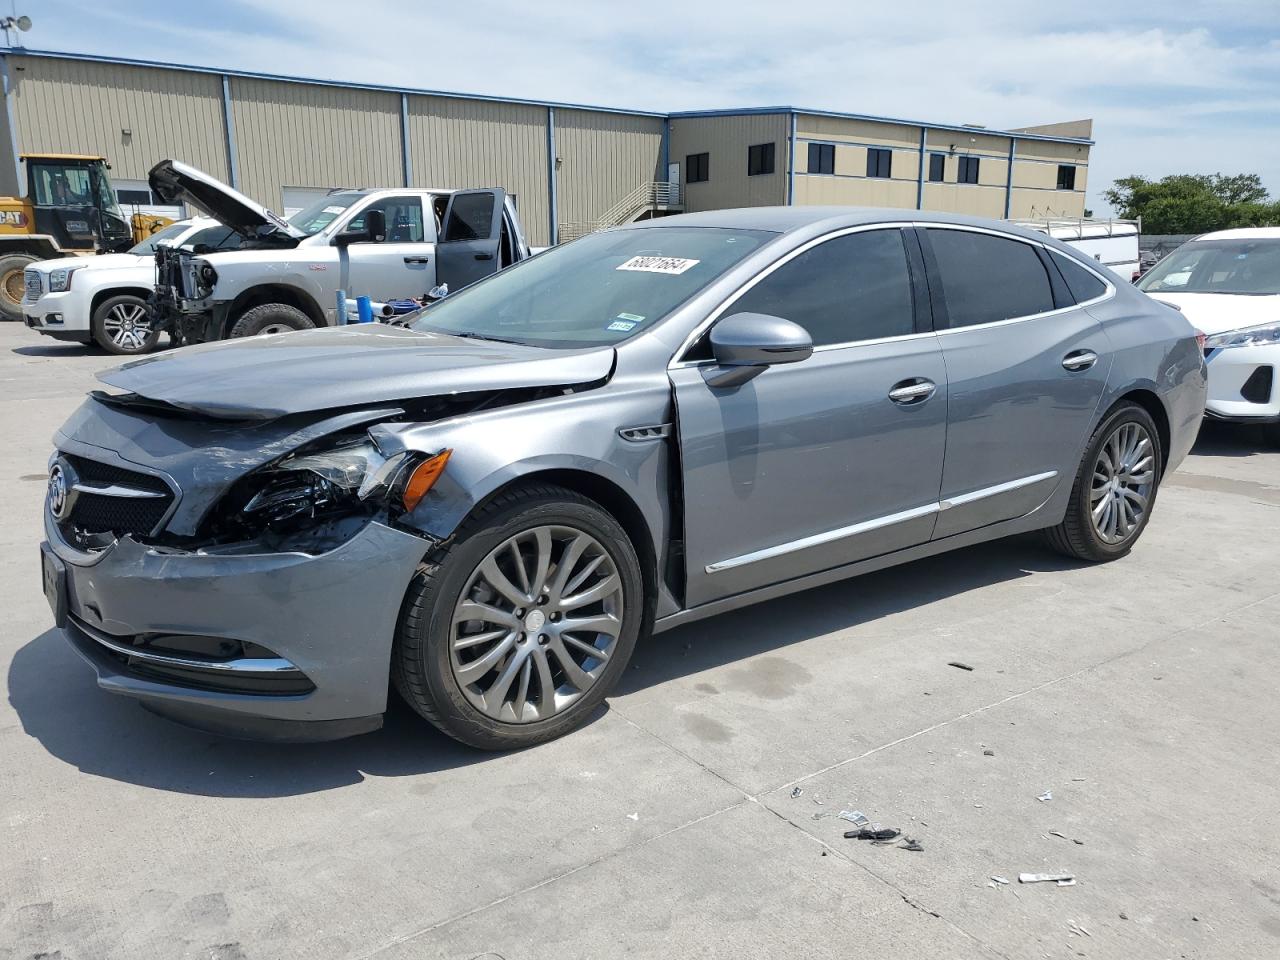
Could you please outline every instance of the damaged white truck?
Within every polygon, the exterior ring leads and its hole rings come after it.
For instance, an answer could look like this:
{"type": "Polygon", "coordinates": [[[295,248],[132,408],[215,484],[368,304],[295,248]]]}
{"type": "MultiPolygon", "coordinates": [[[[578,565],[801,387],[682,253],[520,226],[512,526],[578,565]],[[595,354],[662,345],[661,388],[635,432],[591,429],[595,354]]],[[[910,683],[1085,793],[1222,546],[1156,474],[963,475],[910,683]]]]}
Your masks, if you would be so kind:
{"type": "Polygon", "coordinates": [[[403,188],[335,191],[286,220],[207,174],[176,160],[163,160],[149,172],[150,187],[167,203],[183,203],[204,211],[244,237],[244,244],[235,251],[197,255],[174,247],[156,250],[157,282],[151,304],[153,323],[181,344],[339,324],[337,292],[383,300],[419,298],[443,283],[454,291],[531,256],[512,199],[500,188],[453,190],[403,188]]]}

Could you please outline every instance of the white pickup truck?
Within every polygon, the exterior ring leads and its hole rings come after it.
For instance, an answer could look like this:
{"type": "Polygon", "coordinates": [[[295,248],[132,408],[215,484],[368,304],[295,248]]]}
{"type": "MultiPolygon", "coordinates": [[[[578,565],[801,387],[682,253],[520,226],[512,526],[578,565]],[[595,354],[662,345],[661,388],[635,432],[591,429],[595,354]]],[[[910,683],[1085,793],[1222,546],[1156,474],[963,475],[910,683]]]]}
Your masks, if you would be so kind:
{"type": "Polygon", "coordinates": [[[245,238],[239,250],[199,255],[171,247],[156,250],[156,289],[152,301],[154,321],[178,341],[192,343],[340,323],[336,302],[339,289],[350,297],[369,296],[377,300],[420,297],[442,283],[454,291],[531,255],[511,198],[500,188],[464,190],[406,188],[335,191],[286,220],[210,176],[176,160],[164,160],[150,170],[151,190],[168,203],[182,202],[206,212],[245,238]]]}
{"type": "Polygon", "coordinates": [[[1141,273],[1139,246],[1141,227],[1141,220],[1072,218],[1014,220],[1017,225],[1042,232],[1071,245],[1109,269],[1127,283],[1135,281],[1141,273]]]}

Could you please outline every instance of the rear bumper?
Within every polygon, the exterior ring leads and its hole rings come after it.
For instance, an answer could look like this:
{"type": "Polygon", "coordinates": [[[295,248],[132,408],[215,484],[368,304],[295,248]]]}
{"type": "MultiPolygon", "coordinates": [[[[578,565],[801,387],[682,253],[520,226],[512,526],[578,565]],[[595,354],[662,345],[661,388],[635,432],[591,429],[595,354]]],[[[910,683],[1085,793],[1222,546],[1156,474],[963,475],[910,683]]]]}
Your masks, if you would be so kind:
{"type": "Polygon", "coordinates": [[[1207,356],[1208,382],[1207,414],[1214,419],[1242,422],[1274,422],[1280,419],[1280,344],[1217,349],[1207,356]]]}
{"type": "Polygon", "coordinates": [[[204,554],[148,547],[126,537],[97,555],[85,555],[67,546],[47,521],[49,545],[66,566],[67,641],[97,672],[99,688],[140,700],[148,709],[182,723],[229,736],[286,740],[332,739],[378,728],[386,707],[391,652],[401,602],[414,571],[430,544],[419,537],[371,521],[338,547],[321,554],[285,553],[204,554]],[[216,657],[174,651],[176,642],[194,637],[256,652],[216,657]]]}

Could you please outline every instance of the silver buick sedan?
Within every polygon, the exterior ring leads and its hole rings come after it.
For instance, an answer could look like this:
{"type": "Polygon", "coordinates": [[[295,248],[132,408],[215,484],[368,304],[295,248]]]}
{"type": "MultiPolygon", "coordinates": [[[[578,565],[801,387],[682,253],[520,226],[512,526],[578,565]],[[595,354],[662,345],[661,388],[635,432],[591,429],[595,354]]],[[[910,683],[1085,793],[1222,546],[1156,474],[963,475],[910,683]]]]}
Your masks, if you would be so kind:
{"type": "Polygon", "coordinates": [[[97,672],[100,686],[181,723],[238,736],[323,740],[377,729],[393,688],[432,724],[465,743],[494,750],[529,745],[564,734],[590,719],[648,635],[755,602],[998,537],[1041,529],[1052,547],[1087,563],[1124,557],[1150,521],[1161,479],[1192,447],[1205,405],[1205,365],[1195,331],[1176,310],[1155,302],[1059,242],[1003,223],[902,211],[778,207],[657,218],[562,245],[436,303],[400,326],[377,324],[262,336],[149,357],[113,370],[57,434],[45,513],[44,586],[59,628],[97,672]]]}

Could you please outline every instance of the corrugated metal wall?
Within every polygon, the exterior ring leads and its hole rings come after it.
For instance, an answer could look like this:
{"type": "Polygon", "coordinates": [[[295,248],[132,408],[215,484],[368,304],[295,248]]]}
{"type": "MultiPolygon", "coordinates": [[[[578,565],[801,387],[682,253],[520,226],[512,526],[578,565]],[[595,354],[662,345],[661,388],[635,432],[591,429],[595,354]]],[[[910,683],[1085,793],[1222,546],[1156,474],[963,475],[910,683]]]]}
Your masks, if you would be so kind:
{"type": "Polygon", "coordinates": [[[560,163],[557,173],[558,216],[561,223],[595,220],[641,184],[665,178],[665,171],[660,171],[663,118],[555,108],[556,150],[560,163]]]}
{"type": "MultiPolygon", "coordinates": [[[[787,171],[789,151],[790,113],[730,116],[678,117],[671,119],[670,160],[681,164],[681,178],[687,181],[687,156],[708,153],[708,181],[684,185],[686,210],[696,211],[748,206],[780,205],[787,203],[787,171]],[[775,165],[773,174],[748,176],[748,150],[750,146],[770,142],[775,143],[775,165]]],[[[803,157],[797,161],[803,170],[803,157]]]]}
{"type": "Polygon", "coordinates": [[[278,211],[283,207],[282,187],[391,187],[403,185],[400,137],[400,97],[391,93],[277,81],[232,77],[230,83],[241,192],[278,211]]]}
{"type": "Polygon", "coordinates": [[[547,176],[547,110],[543,107],[413,95],[409,97],[409,138],[414,186],[453,188],[499,186],[515,194],[520,217],[531,245],[549,244],[549,194],[547,176]]]}
{"type": "Polygon", "coordinates": [[[193,72],[12,55],[8,57],[13,106],[20,152],[62,152],[106,155],[116,176],[127,179],[144,179],[150,167],[163,158],[179,158],[225,180],[229,173],[223,131],[221,82],[218,76],[193,72]]]}

